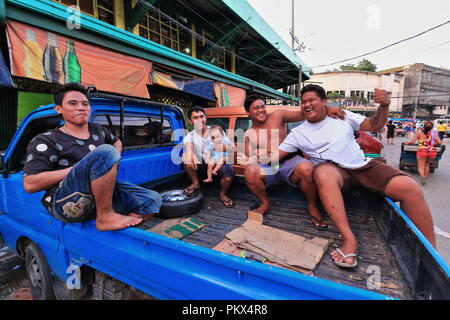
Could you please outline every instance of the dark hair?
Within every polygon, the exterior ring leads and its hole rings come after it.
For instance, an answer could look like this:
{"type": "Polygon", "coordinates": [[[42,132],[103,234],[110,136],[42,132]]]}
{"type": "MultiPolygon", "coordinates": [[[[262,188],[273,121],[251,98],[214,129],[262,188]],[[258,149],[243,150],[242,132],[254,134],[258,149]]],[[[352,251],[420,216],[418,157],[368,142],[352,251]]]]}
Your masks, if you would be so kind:
{"type": "Polygon", "coordinates": [[[309,84],[305,86],[304,86],[301,91],[301,98],[305,93],[310,92],[314,92],[319,96],[321,100],[325,100],[327,99],[327,95],[323,87],[313,84],[309,84]]]}
{"type": "Polygon", "coordinates": [[[200,106],[194,106],[190,108],[187,113],[188,119],[191,119],[191,116],[193,112],[203,112],[201,113],[205,114],[204,108],[200,106]]]}
{"type": "Polygon", "coordinates": [[[257,94],[254,93],[247,96],[244,103],[244,107],[247,112],[249,111],[250,106],[254,101],[259,100],[265,101],[264,97],[258,94],[257,94]]]}
{"type": "Polygon", "coordinates": [[[67,92],[72,91],[76,91],[80,92],[86,96],[87,94],[87,89],[82,85],[78,83],[74,82],[70,82],[65,84],[56,92],[54,97],[54,101],[56,105],[62,105],[63,100],[67,92]]]}

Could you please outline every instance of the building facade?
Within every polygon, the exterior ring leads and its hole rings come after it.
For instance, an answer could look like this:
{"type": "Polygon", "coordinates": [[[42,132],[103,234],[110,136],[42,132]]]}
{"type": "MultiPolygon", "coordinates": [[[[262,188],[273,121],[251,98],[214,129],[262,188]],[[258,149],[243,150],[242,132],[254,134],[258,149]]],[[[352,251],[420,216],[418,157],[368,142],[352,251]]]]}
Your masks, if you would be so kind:
{"type": "Polygon", "coordinates": [[[404,91],[403,114],[408,117],[429,118],[434,118],[441,115],[446,115],[449,113],[450,93],[450,70],[431,66],[420,63],[416,63],[405,68],[405,86],[404,91]]]}

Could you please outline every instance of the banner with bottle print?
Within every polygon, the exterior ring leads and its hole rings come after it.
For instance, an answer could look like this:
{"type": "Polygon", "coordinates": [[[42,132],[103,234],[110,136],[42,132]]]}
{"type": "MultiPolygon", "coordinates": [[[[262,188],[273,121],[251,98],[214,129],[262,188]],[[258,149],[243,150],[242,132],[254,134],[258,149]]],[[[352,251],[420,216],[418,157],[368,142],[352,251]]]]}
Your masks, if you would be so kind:
{"type": "Polygon", "coordinates": [[[218,107],[242,107],[246,98],[246,92],[244,89],[236,87],[219,82],[214,82],[214,88],[215,94],[217,98],[216,105],[218,107]]]}
{"type": "Polygon", "coordinates": [[[11,75],[25,77],[48,82],[61,84],[69,82],[79,82],[86,86],[93,85],[99,90],[140,97],[149,98],[147,86],[153,84],[150,75],[152,68],[152,62],[110,51],[97,46],[74,40],[64,36],[15,21],[9,20],[7,24],[7,34],[10,45],[11,65],[11,75]]]}

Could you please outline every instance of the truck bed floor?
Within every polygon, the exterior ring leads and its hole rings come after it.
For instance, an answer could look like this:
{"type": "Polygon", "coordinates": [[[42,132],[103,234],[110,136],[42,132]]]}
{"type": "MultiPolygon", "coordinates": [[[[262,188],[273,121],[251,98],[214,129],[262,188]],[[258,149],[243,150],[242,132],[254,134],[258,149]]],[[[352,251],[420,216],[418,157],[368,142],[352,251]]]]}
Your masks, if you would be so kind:
{"type": "MultiPolygon", "coordinates": [[[[313,228],[309,218],[309,214],[306,208],[301,208],[297,205],[276,202],[272,202],[272,210],[265,215],[263,224],[302,236],[307,237],[317,236],[332,239],[332,242],[319,263],[313,273],[316,277],[368,290],[368,280],[374,278],[374,270],[380,270],[381,287],[372,291],[402,299],[410,299],[407,287],[397,266],[395,260],[388,247],[382,238],[375,221],[368,213],[363,213],[349,210],[348,214],[351,227],[359,242],[360,246],[358,257],[358,266],[352,270],[348,270],[335,266],[331,259],[330,254],[336,246],[340,246],[342,242],[337,229],[328,217],[329,228],[325,231],[319,231],[313,228]]],[[[235,208],[227,208],[218,200],[217,195],[205,194],[203,208],[192,216],[201,221],[206,222],[207,226],[185,237],[183,241],[206,247],[212,248],[224,239],[227,233],[243,224],[247,218],[247,209],[256,202],[250,200],[234,198],[235,202],[235,208]]],[[[144,229],[150,228],[164,220],[160,218],[155,218],[138,227],[144,229]]],[[[327,217],[323,212],[323,217],[327,217]]]]}

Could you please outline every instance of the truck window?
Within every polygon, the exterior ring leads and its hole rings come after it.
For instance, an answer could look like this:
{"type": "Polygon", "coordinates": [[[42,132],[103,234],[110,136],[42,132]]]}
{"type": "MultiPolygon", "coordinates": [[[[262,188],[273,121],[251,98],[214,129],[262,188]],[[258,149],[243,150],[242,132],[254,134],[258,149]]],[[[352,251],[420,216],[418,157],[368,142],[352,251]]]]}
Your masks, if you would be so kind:
{"type": "Polygon", "coordinates": [[[249,129],[252,125],[252,121],[248,118],[241,117],[236,119],[235,128],[235,130],[242,129],[244,132],[249,129]]]}
{"type": "Polygon", "coordinates": [[[229,129],[229,123],[230,119],[228,118],[207,118],[207,125],[210,126],[217,125],[219,126],[225,131],[229,129]]]}
{"type": "Polygon", "coordinates": [[[23,134],[20,138],[11,156],[7,162],[7,169],[10,171],[19,171],[23,169],[25,163],[26,153],[26,149],[30,141],[39,134],[55,128],[61,124],[61,117],[58,115],[54,115],[52,116],[42,117],[33,120],[27,125],[23,134]]]}
{"type": "MultiPolygon", "coordinates": [[[[161,122],[159,117],[140,116],[124,116],[124,139],[123,144],[125,149],[132,149],[138,147],[155,147],[172,143],[172,128],[169,120],[164,118],[162,129],[161,126],[161,122]]],[[[120,115],[95,115],[93,122],[104,126],[114,133],[116,136],[120,137],[120,115]]]]}

